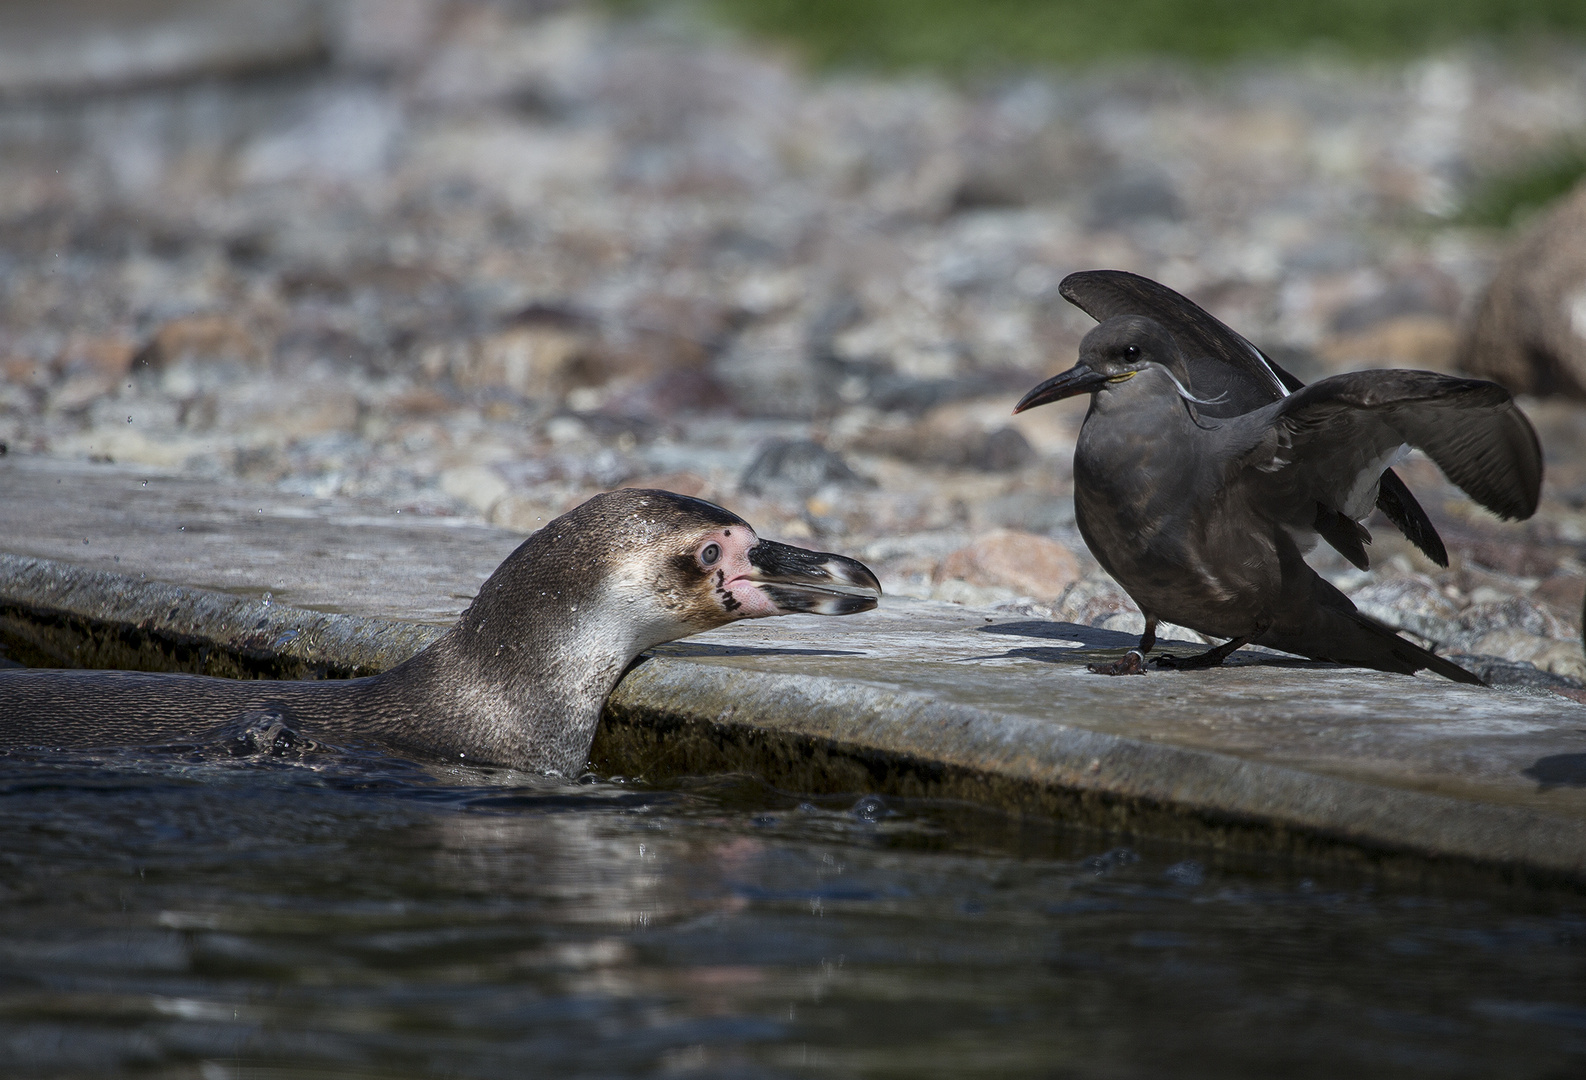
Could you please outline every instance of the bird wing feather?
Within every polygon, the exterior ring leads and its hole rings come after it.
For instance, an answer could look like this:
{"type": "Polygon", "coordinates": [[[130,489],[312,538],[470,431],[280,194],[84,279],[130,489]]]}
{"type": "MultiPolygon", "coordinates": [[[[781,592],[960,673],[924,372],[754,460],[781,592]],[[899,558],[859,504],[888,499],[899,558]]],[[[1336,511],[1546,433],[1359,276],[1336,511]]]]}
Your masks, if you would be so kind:
{"type": "Polygon", "coordinates": [[[1529,518],[1538,505],[1542,467],[1540,447],[1534,430],[1505,389],[1493,383],[1426,372],[1396,370],[1345,374],[1324,379],[1265,409],[1236,421],[1249,448],[1230,457],[1239,481],[1253,485],[1256,498],[1285,524],[1311,528],[1319,509],[1361,518],[1371,503],[1361,498],[1363,492],[1374,494],[1375,480],[1399,446],[1409,446],[1424,450],[1451,480],[1482,506],[1505,518],[1529,518]]]}

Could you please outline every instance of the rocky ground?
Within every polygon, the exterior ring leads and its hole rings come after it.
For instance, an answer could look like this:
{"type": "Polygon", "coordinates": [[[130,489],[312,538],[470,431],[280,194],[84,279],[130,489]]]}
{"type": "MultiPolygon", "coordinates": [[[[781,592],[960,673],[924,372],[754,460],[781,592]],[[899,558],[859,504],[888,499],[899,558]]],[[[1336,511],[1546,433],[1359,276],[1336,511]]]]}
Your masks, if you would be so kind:
{"type": "MultiPolygon", "coordinates": [[[[1137,270],[1190,294],[1306,378],[1366,366],[1449,367],[1460,327],[1511,236],[1448,224],[1470,179],[1586,128],[1586,55],[1449,54],[1403,66],[1362,69],[1317,61],[1208,73],[1148,67],[957,86],[921,78],[813,77],[773,52],[662,21],[621,24],[581,6],[346,2],[302,59],[282,68],[174,77],[117,89],[53,85],[0,95],[0,441],[11,454],[65,454],[261,482],[292,492],[373,496],[402,512],[470,516],[524,532],[603,487],[659,485],[726,503],[771,536],[861,555],[891,591],[1134,629],[1140,616],[1090,558],[1072,525],[1070,462],[1080,402],[1009,416],[1021,392],[1069,363],[1090,320],[1056,296],[1063,274],[1092,266],[1137,270]]],[[[1586,409],[1550,398],[1525,401],[1548,452],[1543,509],[1530,523],[1500,523],[1474,508],[1423,459],[1402,470],[1445,533],[1454,564],[1436,569],[1378,521],[1370,574],[1319,550],[1312,561],[1367,610],[1448,651],[1529,664],[1563,678],[1586,678],[1579,626],[1586,568],[1586,409]]]]}

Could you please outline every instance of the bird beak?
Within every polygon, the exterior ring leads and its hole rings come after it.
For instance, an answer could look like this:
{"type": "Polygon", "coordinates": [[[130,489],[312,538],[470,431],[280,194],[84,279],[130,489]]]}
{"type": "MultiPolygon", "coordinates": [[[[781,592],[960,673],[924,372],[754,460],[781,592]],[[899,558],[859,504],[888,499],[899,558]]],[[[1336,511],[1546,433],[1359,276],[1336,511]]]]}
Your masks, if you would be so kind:
{"type": "Polygon", "coordinates": [[[874,609],[881,595],[881,587],[875,575],[860,562],[840,555],[812,551],[761,539],[747,553],[752,572],[747,576],[783,614],[807,612],[824,615],[845,615],[874,609]]]}
{"type": "Polygon", "coordinates": [[[1108,382],[1108,377],[1090,368],[1083,360],[1068,370],[1038,385],[1021,398],[1013,410],[1016,414],[1031,408],[1081,394],[1092,392],[1108,382]]]}

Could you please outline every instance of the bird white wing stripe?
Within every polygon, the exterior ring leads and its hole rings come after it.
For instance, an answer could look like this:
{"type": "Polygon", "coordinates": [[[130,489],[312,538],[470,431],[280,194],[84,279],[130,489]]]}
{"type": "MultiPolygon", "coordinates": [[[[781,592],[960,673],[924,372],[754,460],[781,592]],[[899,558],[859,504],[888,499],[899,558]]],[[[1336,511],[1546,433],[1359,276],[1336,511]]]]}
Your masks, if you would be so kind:
{"type": "Polygon", "coordinates": [[[1281,396],[1287,397],[1290,392],[1262,352],[1250,342],[1245,341],[1246,345],[1276,386],[1281,396]]]}

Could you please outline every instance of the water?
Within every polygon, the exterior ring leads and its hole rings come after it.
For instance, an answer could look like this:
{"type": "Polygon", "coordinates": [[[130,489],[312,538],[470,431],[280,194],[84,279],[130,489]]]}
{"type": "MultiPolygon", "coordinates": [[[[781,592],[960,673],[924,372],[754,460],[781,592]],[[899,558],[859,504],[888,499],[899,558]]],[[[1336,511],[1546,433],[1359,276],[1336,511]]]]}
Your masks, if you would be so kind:
{"type": "Polygon", "coordinates": [[[0,1055],[6,1076],[270,1077],[1350,1077],[1586,1076],[1586,897],[1470,881],[1413,883],[1339,865],[1241,857],[1018,820],[964,806],[857,799],[801,801],[742,777],[701,781],[666,790],[612,781],[569,783],[477,770],[422,767],[368,753],[239,758],[193,748],[104,754],[0,754],[0,1055]]]}

